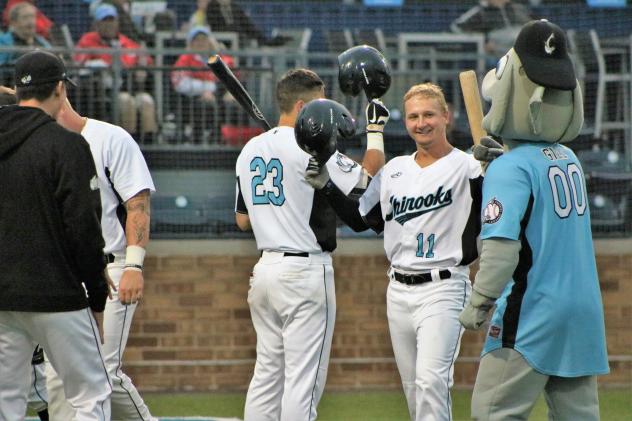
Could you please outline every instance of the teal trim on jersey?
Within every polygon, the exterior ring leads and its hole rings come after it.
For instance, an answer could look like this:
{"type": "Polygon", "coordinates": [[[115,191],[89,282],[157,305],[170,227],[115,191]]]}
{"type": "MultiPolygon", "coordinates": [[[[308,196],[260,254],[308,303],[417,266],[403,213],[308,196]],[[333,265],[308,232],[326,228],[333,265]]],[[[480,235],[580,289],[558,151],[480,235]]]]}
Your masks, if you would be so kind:
{"type": "Polygon", "coordinates": [[[521,144],[493,162],[489,167],[483,185],[483,216],[482,239],[503,238],[522,241],[523,247],[514,279],[505,289],[497,304],[488,333],[483,354],[504,346],[511,347],[520,352],[533,368],[545,374],[565,377],[604,374],[608,372],[603,309],[594,254],[584,178],[579,161],[571,150],[561,145],[535,142],[521,144]]]}

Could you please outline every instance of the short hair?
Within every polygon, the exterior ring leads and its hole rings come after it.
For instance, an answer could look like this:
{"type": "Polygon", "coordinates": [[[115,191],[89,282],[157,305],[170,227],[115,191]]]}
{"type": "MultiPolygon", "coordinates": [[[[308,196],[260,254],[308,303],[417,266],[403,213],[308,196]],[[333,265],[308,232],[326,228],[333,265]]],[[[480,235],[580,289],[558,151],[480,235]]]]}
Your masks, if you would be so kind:
{"type": "Polygon", "coordinates": [[[324,83],[320,77],[313,71],[306,69],[293,69],[284,74],[277,84],[276,95],[279,108],[282,113],[289,113],[296,102],[300,100],[307,102],[315,98],[324,88],[324,83]]]}
{"type": "Polygon", "coordinates": [[[424,99],[436,99],[444,113],[448,113],[448,106],[443,92],[441,88],[437,85],[433,83],[428,82],[426,83],[418,84],[411,87],[405,95],[403,100],[404,104],[410,99],[414,97],[420,97],[424,99]]]}
{"type": "Polygon", "coordinates": [[[14,5],[9,11],[9,22],[15,22],[18,18],[20,13],[23,9],[28,8],[36,9],[34,5],[26,1],[22,1],[14,5]]]}
{"type": "Polygon", "coordinates": [[[23,87],[19,86],[16,87],[16,95],[18,101],[34,99],[41,102],[49,98],[53,93],[59,81],[55,81],[37,85],[23,87]]]}

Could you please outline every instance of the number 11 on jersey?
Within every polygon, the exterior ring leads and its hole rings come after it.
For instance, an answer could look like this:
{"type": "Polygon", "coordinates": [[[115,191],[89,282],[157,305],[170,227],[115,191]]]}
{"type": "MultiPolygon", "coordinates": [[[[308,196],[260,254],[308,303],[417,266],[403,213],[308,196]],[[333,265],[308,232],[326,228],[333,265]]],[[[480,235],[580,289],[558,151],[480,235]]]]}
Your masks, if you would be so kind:
{"type": "Polygon", "coordinates": [[[433,250],[435,243],[435,234],[430,234],[427,239],[428,246],[427,248],[427,252],[425,252],[424,234],[420,233],[417,237],[417,244],[418,242],[416,256],[418,257],[433,258],[434,256],[433,250]]]}

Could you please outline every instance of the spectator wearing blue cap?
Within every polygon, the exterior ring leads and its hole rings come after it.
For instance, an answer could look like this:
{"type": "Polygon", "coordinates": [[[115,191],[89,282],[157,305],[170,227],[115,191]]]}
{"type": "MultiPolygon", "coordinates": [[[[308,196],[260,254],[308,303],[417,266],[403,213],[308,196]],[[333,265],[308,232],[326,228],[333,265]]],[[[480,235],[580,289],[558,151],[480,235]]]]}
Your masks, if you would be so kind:
{"type": "MultiPolygon", "coordinates": [[[[112,53],[106,50],[117,48],[131,50],[138,50],[138,52],[127,52],[119,55],[120,63],[124,70],[123,75],[133,76],[133,82],[123,86],[132,86],[134,92],[120,92],[118,96],[121,112],[120,116],[121,126],[131,133],[147,139],[158,131],[153,97],[145,91],[147,72],[143,67],[153,65],[153,59],[142,51],[142,46],[126,36],[119,31],[119,15],[117,9],[113,5],[103,3],[94,10],[95,26],[95,31],[84,33],[75,47],[96,50],[103,48],[104,52],[80,52],[74,55],[74,60],[77,64],[93,69],[101,75],[103,84],[106,89],[118,89],[118,86],[112,86],[110,73],[113,63],[112,53]]],[[[90,116],[97,118],[104,118],[104,116],[90,116]]]]}
{"type": "Polygon", "coordinates": [[[90,12],[93,17],[95,17],[96,11],[100,6],[105,4],[112,5],[116,10],[119,23],[119,32],[136,42],[140,43],[146,40],[145,34],[138,27],[134,22],[129,12],[130,6],[130,2],[126,0],[98,0],[92,2],[90,8],[90,12]]]}
{"type": "MultiPolygon", "coordinates": [[[[186,123],[192,129],[185,129],[185,134],[190,134],[194,142],[201,142],[205,136],[204,131],[215,132],[212,127],[211,116],[217,116],[210,110],[217,104],[221,86],[213,73],[208,71],[207,62],[211,54],[219,53],[222,47],[212,35],[208,28],[203,26],[195,26],[187,32],[187,46],[188,52],[180,56],[174,65],[174,70],[171,74],[171,80],[174,90],[182,96],[182,104],[193,112],[187,112],[190,121],[186,123]]],[[[231,56],[222,54],[222,58],[229,67],[234,67],[234,60],[231,56]]],[[[234,102],[234,98],[226,92],[219,96],[222,102],[234,102]]]]}

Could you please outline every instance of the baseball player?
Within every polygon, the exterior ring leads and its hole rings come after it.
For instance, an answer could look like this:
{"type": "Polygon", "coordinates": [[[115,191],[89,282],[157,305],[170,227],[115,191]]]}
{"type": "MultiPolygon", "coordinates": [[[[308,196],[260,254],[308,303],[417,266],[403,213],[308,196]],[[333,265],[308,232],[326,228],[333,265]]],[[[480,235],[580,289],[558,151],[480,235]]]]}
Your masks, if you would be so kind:
{"type": "Polygon", "coordinates": [[[62,128],[54,120],[66,99],[66,84],[68,80],[63,62],[55,55],[40,50],[24,54],[16,63],[15,76],[18,105],[0,107],[0,189],[4,197],[0,211],[0,270],[3,274],[0,280],[0,420],[19,420],[25,416],[34,343],[39,343],[47,352],[52,365],[64,381],[65,393],[77,412],[77,420],[109,420],[111,385],[103,363],[99,325],[108,292],[103,251],[104,244],[99,225],[101,207],[95,168],[88,145],[83,138],[62,128]]]}
{"type": "MultiPolygon", "coordinates": [[[[257,336],[257,358],[253,376],[247,392],[244,417],[246,421],[261,420],[314,420],[326,379],[336,308],[333,273],[330,254],[336,247],[336,217],[324,196],[315,191],[306,181],[304,175],[311,156],[298,147],[294,129],[297,116],[307,101],[324,97],[324,83],[314,72],[306,69],[288,71],[277,84],[277,100],[281,111],[278,126],[250,140],[244,147],[236,162],[236,223],[243,231],[252,228],[261,256],[252,273],[248,298],[253,323],[257,336]]],[[[367,151],[363,163],[366,169],[336,151],[324,165],[346,194],[366,179],[365,173],[374,174],[384,162],[383,145],[372,144],[367,151]]],[[[333,106],[328,128],[336,140],[338,123],[352,123],[350,116],[335,115],[333,106]]]]}
{"type": "MultiPolygon", "coordinates": [[[[404,97],[405,124],[410,137],[415,141],[417,149],[414,155],[395,157],[374,177],[359,202],[336,200],[338,206],[356,211],[349,226],[358,231],[369,228],[384,233],[384,247],[391,266],[388,272],[390,281],[387,292],[387,314],[393,349],[408,405],[411,420],[439,421],[452,419],[450,389],[453,383],[453,364],[457,357],[463,330],[457,319],[471,291],[468,265],[478,257],[477,239],[480,229],[479,215],[482,179],[480,164],[471,156],[451,146],[447,139],[448,109],[442,90],[432,83],[412,86],[404,97]]],[[[319,175],[307,178],[318,189],[328,177],[322,170],[319,175]]],[[[336,181],[332,178],[323,185],[324,191],[336,181]]]]}
{"type": "Polygon", "coordinates": [[[492,104],[483,121],[483,127],[491,134],[502,138],[509,151],[489,164],[483,188],[483,218],[481,259],[471,298],[460,317],[462,324],[469,329],[478,329],[483,325],[490,310],[496,305],[488,330],[472,398],[472,418],[478,420],[526,420],[542,391],[549,408],[549,419],[590,421],[599,419],[597,376],[608,372],[603,310],[592,241],[587,193],[581,165],[574,153],[559,142],[570,142],[578,136],[583,122],[583,104],[581,92],[567,48],[566,32],[550,22],[542,20],[529,22],[520,31],[514,46],[484,78],[482,93],[492,104]]]}
{"type": "MultiPolygon", "coordinates": [[[[46,380],[44,370],[44,358],[43,349],[36,345],[31,362],[32,367],[31,388],[28,398],[28,407],[37,413],[40,420],[45,421],[49,419],[48,412],[48,401],[46,389],[46,380]]],[[[17,104],[17,100],[14,90],[4,86],[0,86],[0,106],[17,104]]]]}
{"type": "MultiPolygon", "coordinates": [[[[70,130],[81,133],[88,142],[96,166],[103,210],[101,224],[105,245],[104,251],[108,260],[107,271],[117,289],[106,303],[104,315],[104,336],[103,355],[106,367],[112,381],[112,420],[152,420],[150,412],[128,376],[122,370],[122,359],[136,306],[143,294],[144,281],[142,272],[146,246],[149,239],[150,213],[150,192],[155,191],[152,179],[140,149],[134,140],[124,129],[105,122],[82,117],[66,102],[57,118],[58,123],[70,130]]],[[[75,413],[64,398],[61,381],[52,368],[48,367],[48,391],[50,402],[49,412],[54,420],[71,420],[75,413]]]]}

